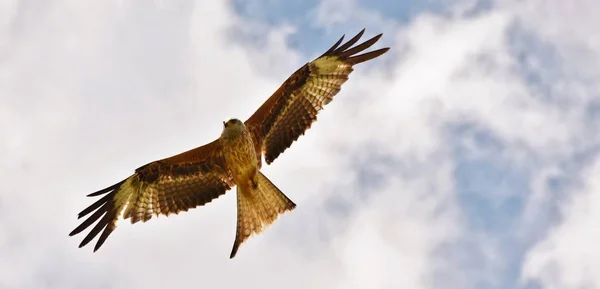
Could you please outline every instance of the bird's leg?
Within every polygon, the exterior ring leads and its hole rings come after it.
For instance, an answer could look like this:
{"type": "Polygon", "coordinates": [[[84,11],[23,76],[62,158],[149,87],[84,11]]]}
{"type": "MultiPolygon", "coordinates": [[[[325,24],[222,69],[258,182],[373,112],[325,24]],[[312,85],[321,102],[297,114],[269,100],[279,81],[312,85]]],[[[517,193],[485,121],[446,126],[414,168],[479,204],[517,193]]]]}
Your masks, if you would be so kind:
{"type": "Polygon", "coordinates": [[[259,173],[255,172],[252,177],[249,181],[251,186],[253,190],[256,190],[258,187],[258,174],[259,173]]]}

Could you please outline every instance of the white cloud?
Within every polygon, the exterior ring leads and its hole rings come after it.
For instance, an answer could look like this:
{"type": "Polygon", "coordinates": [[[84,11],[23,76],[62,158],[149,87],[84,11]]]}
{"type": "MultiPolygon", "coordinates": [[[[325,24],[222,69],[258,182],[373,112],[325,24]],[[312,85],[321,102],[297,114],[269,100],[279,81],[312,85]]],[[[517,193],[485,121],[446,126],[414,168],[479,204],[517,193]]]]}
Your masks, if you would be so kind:
{"type": "Polygon", "coordinates": [[[600,286],[600,280],[594,272],[600,265],[600,256],[595,253],[599,237],[595,224],[598,199],[598,187],[595,181],[598,172],[598,158],[593,149],[599,142],[595,118],[589,115],[596,109],[591,106],[598,101],[599,91],[597,81],[600,71],[600,64],[597,60],[600,55],[600,33],[595,29],[600,23],[592,12],[600,9],[600,5],[595,1],[581,1],[577,3],[541,1],[530,1],[518,9],[520,21],[525,28],[539,37],[544,44],[551,46],[557,57],[557,77],[551,78],[552,82],[547,84],[558,101],[566,104],[553,113],[562,124],[554,134],[568,136],[569,140],[562,149],[565,155],[579,152],[580,158],[568,167],[549,167],[539,173],[541,178],[536,181],[527,216],[528,224],[537,219],[539,224],[549,217],[539,212],[541,207],[556,204],[560,213],[559,223],[551,228],[547,234],[527,252],[522,271],[522,282],[537,282],[544,288],[595,288],[600,286]],[[566,177],[574,179],[583,184],[582,188],[570,185],[564,197],[557,199],[547,182],[551,177],[566,177]],[[591,164],[588,168],[580,172],[583,154],[586,162],[591,164]]]}
{"type": "MultiPolygon", "coordinates": [[[[495,151],[486,152],[489,158],[507,159],[512,166],[528,168],[532,167],[530,183],[532,194],[527,196],[523,222],[516,232],[510,232],[521,247],[526,247],[552,219],[548,214],[556,204],[550,186],[542,185],[555,176],[578,177],[575,173],[557,168],[596,144],[599,140],[596,133],[590,134],[594,126],[588,117],[591,102],[598,100],[598,85],[591,81],[600,70],[595,61],[598,55],[594,42],[598,33],[592,29],[594,18],[587,13],[577,14],[578,9],[592,11],[592,3],[573,9],[573,5],[541,1],[535,5],[525,4],[502,5],[490,12],[481,13],[473,18],[456,17],[450,20],[426,15],[420,17],[402,31],[399,43],[407,50],[402,56],[401,65],[394,70],[395,78],[391,86],[367,78],[354,82],[365,91],[382,84],[395,97],[380,97],[361,102],[370,108],[347,109],[346,120],[359,113],[357,119],[371,119],[378,124],[377,129],[366,127],[369,123],[357,121],[358,131],[369,131],[373,142],[381,148],[402,156],[402,160],[418,159],[426,163],[437,161],[442,162],[449,152],[438,149],[447,142],[442,133],[444,126],[466,122],[472,123],[490,133],[506,147],[501,156],[495,151]],[[516,25],[555,50],[559,57],[559,65],[555,68],[536,47],[527,47],[529,65],[538,64],[536,72],[558,74],[559,78],[541,79],[548,92],[534,88],[524,76],[519,59],[512,54],[516,40],[508,37],[516,25]],[[568,11],[577,25],[561,25],[562,9],[568,11]],[[539,6],[554,11],[549,17],[539,6]],[[572,35],[573,27],[582,27],[576,34],[572,35]],[[549,27],[561,27],[565,29],[548,31],[549,27]],[[411,151],[404,156],[402,151],[411,151]]],[[[477,269],[463,277],[462,282],[473,285],[480,281],[493,286],[510,283],[502,272],[509,270],[505,250],[518,251],[522,248],[510,248],[500,242],[499,237],[462,231],[462,238],[471,239],[471,252],[482,251],[484,264],[472,265],[477,269]]],[[[545,278],[555,273],[551,272],[545,275],[527,274],[530,280],[537,280],[548,286],[562,287],[545,278]]],[[[366,142],[359,135],[340,130],[335,136],[341,142],[351,135],[357,143],[366,142]]],[[[536,272],[534,263],[524,264],[526,272],[536,272]]],[[[510,184],[501,194],[512,195],[510,184]]],[[[482,155],[476,146],[470,153],[482,155]]],[[[417,163],[409,162],[408,167],[414,169],[417,163]]],[[[577,239],[585,237],[581,234],[574,234],[577,239]]]]}
{"type": "Polygon", "coordinates": [[[599,209],[600,197],[600,184],[596,178],[600,173],[600,160],[596,160],[590,168],[582,176],[585,181],[580,191],[574,193],[570,199],[561,206],[561,214],[564,218],[559,225],[553,228],[545,239],[536,245],[528,254],[523,271],[523,280],[539,280],[544,288],[595,288],[600,287],[600,280],[595,272],[600,266],[600,252],[595,249],[600,239],[600,230],[597,225],[597,221],[600,217],[599,209]]]}
{"type": "MultiPolygon", "coordinates": [[[[339,184],[353,197],[360,192],[353,188],[354,173],[344,166],[346,157],[318,148],[329,139],[326,125],[311,131],[274,165],[264,170],[300,206],[295,212],[284,217],[265,233],[250,240],[235,260],[227,259],[234,232],[235,210],[233,194],[227,195],[205,207],[179,216],[157,219],[142,225],[130,226],[123,222],[99,253],[91,254],[91,248],[77,249],[80,239],[65,236],[77,223],[74,215],[91,201],[85,194],[125,177],[136,167],[149,160],[166,156],[210,140],[218,135],[220,121],[231,116],[246,116],[280,84],[281,74],[266,77],[256,73],[264,70],[254,59],[264,59],[273,69],[290,72],[301,63],[296,53],[288,51],[280,40],[287,30],[265,29],[273,46],[260,46],[267,51],[245,50],[238,44],[230,45],[226,37],[231,30],[244,24],[225,5],[184,2],[175,7],[157,8],[150,4],[100,4],[96,7],[73,7],[71,2],[58,2],[45,13],[24,5],[15,18],[19,26],[9,28],[17,31],[7,47],[10,59],[2,69],[2,95],[11,95],[6,104],[9,139],[2,149],[12,161],[2,170],[15,176],[3,186],[2,202],[15,205],[3,212],[3,240],[0,279],[7,288],[79,287],[83,284],[117,287],[141,287],[188,286],[202,279],[205,284],[235,285],[244,282],[246,287],[273,287],[287,284],[291,287],[342,286],[353,284],[354,277],[367,282],[377,277],[363,271],[359,264],[372,257],[361,255],[352,257],[347,250],[362,249],[371,242],[383,243],[397,252],[389,256],[374,247],[375,259],[390,265],[400,265],[392,256],[401,256],[405,266],[420,264],[400,282],[417,285],[427,266],[429,252],[445,234],[429,235],[438,222],[431,216],[437,201],[423,203],[423,214],[406,215],[419,206],[414,198],[430,191],[422,182],[399,178],[379,193],[382,197],[367,203],[365,208],[358,207],[344,227],[322,240],[320,231],[330,232],[338,223],[323,204],[323,199],[336,199],[332,193],[339,184]],[[374,221],[379,224],[364,243],[359,240],[368,233],[361,227],[374,221]],[[398,194],[400,186],[413,187],[413,193],[398,194]],[[400,212],[395,210],[394,202],[405,203],[400,212]],[[348,177],[348,182],[339,183],[336,179],[348,177]],[[406,219],[405,224],[392,221],[400,218],[406,219]],[[396,248],[399,241],[405,244],[404,248],[396,248]],[[290,57],[294,63],[280,61],[290,57]],[[342,276],[348,282],[337,283],[342,276]],[[307,243],[294,241],[295,236],[307,243]]],[[[333,111],[321,122],[335,122],[337,117],[333,111]]],[[[388,278],[395,272],[389,268],[381,277],[388,278]]],[[[348,95],[353,91],[350,87],[343,92],[348,95]]],[[[335,102],[343,108],[343,99],[335,102]]]]}
{"type": "MultiPolygon", "coordinates": [[[[316,12],[320,25],[343,27],[348,36],[355,32],[349,20],[382,30],[367,30],[367,36],[384,30],[384,41],[392,44],[392,51],[370,64],[359,66],[336,99],[319,116],[319,121],[265,172],[299,207],[293,212],[285,215],[269,229],[245,243],[234,261],[227,258],[234,237],[235,199],[232,192],[205,206],[180,215],[131,226],[124,221],[99,252],[76,248],[82,236],[70,238],[66,235],[78,223],[75,215],[92,201],[83,195],[125,178],[137,166],[199,145],[218,137],[221,121],[230,117],[246,118],[296,68],[309,59],[286,47],[285,36],[302,27],[270,27],[260,23],[248,23],[233,13],[229,3],[198,1],[148,3],[124,1],[95,3],[14,1],[2,7],[0,15],[15,15],[0,25],[0,51],[0,130],[6,137],[0,140],[0,175],[11,177],[0,185],[0,288],[97,288],[205,286],[267,288],[284,286],[290,288],[428,288],[433,287],[466,288],[481,281],[500,282],[480,267],[466,275],[440,252],[448,245],[473,237],[473,251],[482,251],[490,268],[505,269],[501,246],[490,236],[473,236],[464,225],[467,217],[459,206],[453,173],[457,160],[447,143],[447,126],[469,121],[489,131],[508,147],[505,157],[518,164],[528,161],[520,158],[533,152],[544,164],[532,178],[539,188],[530,200],[527,218],[534,220],[541,205],[548,199],[542,180],[557,173],[557,163],[598,138],[581,143],[587,128],[581,114],[592,97],[589,93],[568,110],[547,101],[520,76],[507,36],[515,20],[553,44],[563,43],[560,30],[545,30],[558,20],[532,17],[536,10],[528,6],[503,5],[490,12],[468,17],[460,13],[447,17],[423,14],[404,27],[354,2],[338,16],[329,19],[334,2],[323,1],[316,12]]],[[[583,252],[569,260],[563,247],[573,240],[553,234],[532,253],[524,277],[539,280],[550,288],[587,280],[568,270],[558,275],[568,279],[550,279],[551,263],[578,262],[583,252]]],[[[590,216],[565,208],[566,220],[557,230],[577,233],[590,216]]],[[[592,30],[564,42],[568,64],[575,53],[568,49],[580,44],[592,30]]],[[[587,54],[595,50],[593,41],[585,43],[587,54]]],[[[579,264],[597,265],[597,256],[579,264]]],[[[582,248],[593,243],[578,239],[582,248]]],[[[530,220],[523,230],[539,224],[530,220]]],[[[462,10],[468,1],[455,4],[462,10]]],[[[331,43],[314,44],[326,49],[331,43]]]]}

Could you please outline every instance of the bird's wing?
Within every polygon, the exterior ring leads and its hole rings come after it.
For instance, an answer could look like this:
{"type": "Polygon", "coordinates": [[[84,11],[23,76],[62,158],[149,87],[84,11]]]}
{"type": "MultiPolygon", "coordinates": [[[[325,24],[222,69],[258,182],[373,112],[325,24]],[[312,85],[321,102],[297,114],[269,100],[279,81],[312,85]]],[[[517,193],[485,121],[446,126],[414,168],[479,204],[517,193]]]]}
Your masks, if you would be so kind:
{"type": "Polygon", "coordinates": [[[175,214],[208,203],[228,191],[234,184],[233,179],[225,165],[219,140],[210,143],[172,157],[152,162],[137,169],[132,176],[112,186],[88,195],[89,196],[104,196],[78,214],[79,219],[93,212],[89,217],[70,233],[70,237],[77,234],[98,221],[81,243],[79,247],[83,247],[102,231],[93,251],[97,251],[116,227],[116,223],[121,214],[124,219],[130,219],[132,224],[141,221],[148,221],[152,216],[175,214]]]}
{"type": "Polygon", "coordinates": [[[353,70],[353,65],[364,62],[377,57],[387,52],[390,48],[384,48],[362,54],[358,54],[373,45],[382,35],[382,33],[356,46],[352,47],[364,33],[364,28],[359,34],[340,46],[344,36],[322,55],[294,72],[278,89],[245,123],[254,135],[254,139],[258,144],[262,144],[261,150],[265,155],[265,159],[268,165],[273,161],[307,130],[316,119],[317,113],[322,110],[324,105],[328,104],[341,89],[341,85],[347,81],[349,75],[353,70]]]}

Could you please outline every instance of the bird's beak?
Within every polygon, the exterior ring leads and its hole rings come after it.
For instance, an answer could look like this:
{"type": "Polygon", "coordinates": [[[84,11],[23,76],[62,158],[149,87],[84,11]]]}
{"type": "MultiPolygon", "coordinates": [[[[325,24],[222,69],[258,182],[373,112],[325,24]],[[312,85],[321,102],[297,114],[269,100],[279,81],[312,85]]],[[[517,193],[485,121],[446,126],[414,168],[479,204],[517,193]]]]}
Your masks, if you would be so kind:
{"type": "Polygon", "coordinates": [[[223,126],[226,127],[226,123],[227,122],[223,121],[223,126]]]}

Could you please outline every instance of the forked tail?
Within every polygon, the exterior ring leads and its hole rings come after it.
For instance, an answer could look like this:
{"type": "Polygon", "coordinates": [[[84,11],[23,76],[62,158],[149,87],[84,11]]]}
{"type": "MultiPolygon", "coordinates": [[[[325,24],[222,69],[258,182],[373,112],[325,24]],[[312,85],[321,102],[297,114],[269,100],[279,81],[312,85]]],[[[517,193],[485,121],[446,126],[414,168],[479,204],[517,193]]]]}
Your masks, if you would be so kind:
{"type": "Polygon", "coordinates": [[[274,222],[280,214],[294,209],[296,205],[268,179],[258,170],[257,183],[257,187],[253,189],[251,186],[237,186],[237,221],[236,238],[231,252],[230,259],[235,256],[240,245],[253,234],[257,234],[274,222]]]}

